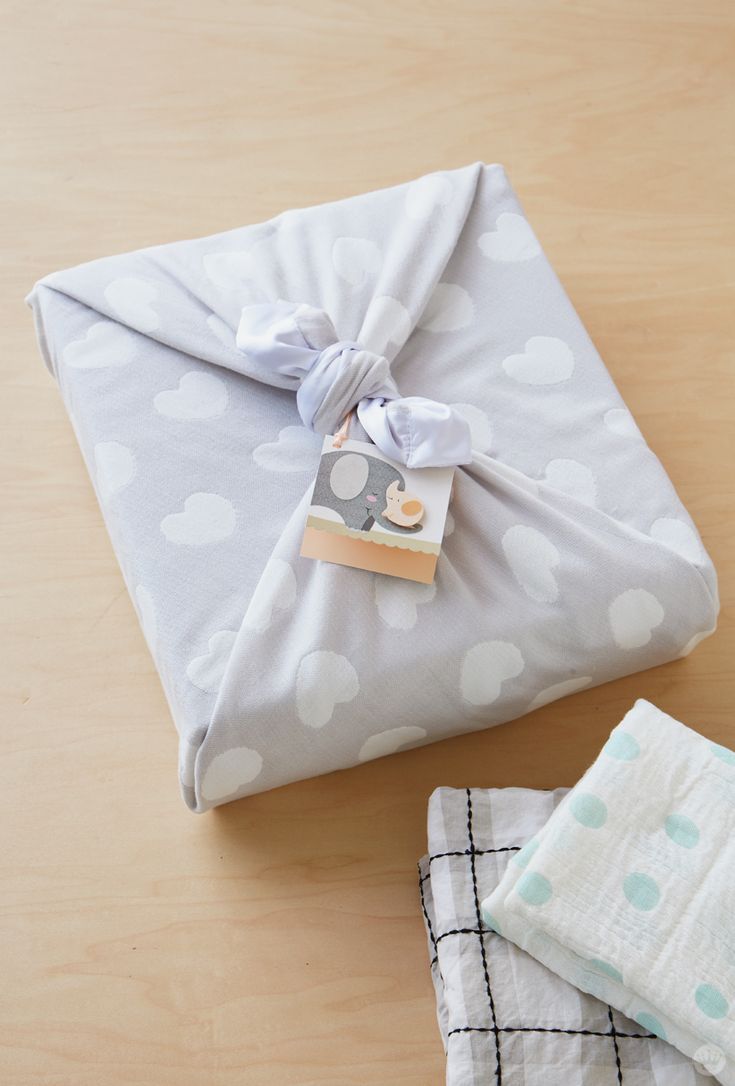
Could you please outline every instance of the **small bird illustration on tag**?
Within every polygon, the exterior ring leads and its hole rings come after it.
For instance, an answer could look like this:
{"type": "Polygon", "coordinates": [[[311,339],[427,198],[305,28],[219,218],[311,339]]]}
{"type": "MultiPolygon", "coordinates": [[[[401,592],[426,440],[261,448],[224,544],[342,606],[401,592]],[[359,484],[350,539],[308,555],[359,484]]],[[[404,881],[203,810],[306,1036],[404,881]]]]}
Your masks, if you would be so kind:
{"type": "Polygon", "coordinates": [[[421,521],[424,511],[423,502],[400,490],[398,481],[394,481],[389,486],[386,492],[387,505],[382,515],[396,525],[406,528],[416,527],[421,521]]]}

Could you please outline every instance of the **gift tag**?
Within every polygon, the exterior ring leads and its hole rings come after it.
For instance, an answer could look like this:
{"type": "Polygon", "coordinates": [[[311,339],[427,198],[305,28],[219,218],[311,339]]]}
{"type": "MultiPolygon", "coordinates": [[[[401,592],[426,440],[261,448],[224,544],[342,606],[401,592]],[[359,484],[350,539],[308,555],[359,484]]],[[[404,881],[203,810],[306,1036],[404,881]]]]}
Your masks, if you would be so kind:
{"type": "Polygon", "coordinates": [[[441,546],[455,468],[425,468],[412,470],[387,458],[371,443],[330,435],[325,438],[307,517],[301,552],[303,556],[425,583],[432,583],[441,546]]]}

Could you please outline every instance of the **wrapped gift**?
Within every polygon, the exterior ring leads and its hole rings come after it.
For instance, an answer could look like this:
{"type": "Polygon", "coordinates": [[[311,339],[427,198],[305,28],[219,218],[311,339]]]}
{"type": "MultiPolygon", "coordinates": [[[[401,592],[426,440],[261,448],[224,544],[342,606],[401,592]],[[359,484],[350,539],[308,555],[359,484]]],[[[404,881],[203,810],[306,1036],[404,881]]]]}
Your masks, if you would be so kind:
{"type": "Polygon", "coordinates": [[[45,361],[56,377],[92,476],[117,556],[162,679],[181,738],[180,778],[185,800],[197,811],[255,792],[456,734],[510,720],[563,695],[682,656],[714,628],[718,604],[715,573],[694,526],[623,402],[524,216],[501,166],[477,164],[331,204],[285,212],[267,223],[94,261],[41,279],[29,296],[45,361]],[[405,563],[387,573],[336,563],[334,543],[344,550],[362,543],[381,561],[391,548],[405,563]],[[424,481],[442,471],[453,487],[448,512],[424,481]],[[436,569],[411,577],[430,543],[436,569]],[[312,557],[315,534],[332,547],[324,558],[312,557]],[[323,465],[334,450],[343,465],[337,476],[323,465]],[[364,520],[353,520],[355,497],[364,502],[364,520]]]}

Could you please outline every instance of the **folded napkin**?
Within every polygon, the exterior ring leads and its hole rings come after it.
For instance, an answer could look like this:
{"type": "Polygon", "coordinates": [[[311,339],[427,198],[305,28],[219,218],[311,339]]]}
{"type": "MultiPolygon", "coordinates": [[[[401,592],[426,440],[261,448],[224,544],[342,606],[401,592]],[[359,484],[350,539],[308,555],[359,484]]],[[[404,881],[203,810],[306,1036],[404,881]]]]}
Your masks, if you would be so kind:
{"type": "Polygon", "coordinates": [[[420,893],[437,1002],[437,1017],[447,1056],[447,1086],[704,1086],[709,1079],[678,1051],[607,1005],[566,982],[488,927],[480,915],[480,901],[494,890],[525,844],[543,827],[567,791],[544,792],[521,789],[439,789],[430,797],[428,819],[428,853],[419,863],[420,893]]]}
{"type": "Polygon", "coordinates": [[[197,811],[286,782],[338,769],[412,745],[512,719],[559,696],[682,656],[715,627],[716,576],[695,529],[657,458],[649,450],[533,234],[501,167],[478,164],[339,202],[287,212],[259,225],[94,261],[41,279],[30,294],[41,350],[60,387],[94,482],[116,553],[162,678],[181,738],[180,779],[186,802],[197,811]],[[407,465],[457,464],[453,498],[434,585],[418,584],[299,557],[307,510],[325,430],[336,427],[352,407],[376,445],[407,465]]]}
{"type": "Polygon", "coordinates": [[[735,754],[696,733],[641,699],[612,733],[596,762],[509,866],[498,886],[481,904],[484,921],[574,985],[599,997],[696,1060],[726,1086],[735,1085],[735,754]]]}

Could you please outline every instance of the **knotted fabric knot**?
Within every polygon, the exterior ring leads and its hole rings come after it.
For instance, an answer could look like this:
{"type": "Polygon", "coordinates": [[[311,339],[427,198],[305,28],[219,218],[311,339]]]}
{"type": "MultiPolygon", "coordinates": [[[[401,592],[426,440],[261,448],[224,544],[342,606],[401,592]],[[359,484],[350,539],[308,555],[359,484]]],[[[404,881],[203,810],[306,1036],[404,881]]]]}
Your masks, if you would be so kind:
{"type": "Polygon", "coordinates": [[[472,461],[470,433],[467,421],[449,406],[421,397],[402,397],[394,381],[387,358],[362,348],[358,342],[339,340],[329,314],[306,304],[279,301],[243,307],[235,341],[245,356],[244,371],[264,382],[295,390],[299,415],[306,426],[320,434],[334,434],[353,407],[367,435],[385,455],[411,468],[454,466],[472,461]]]}

